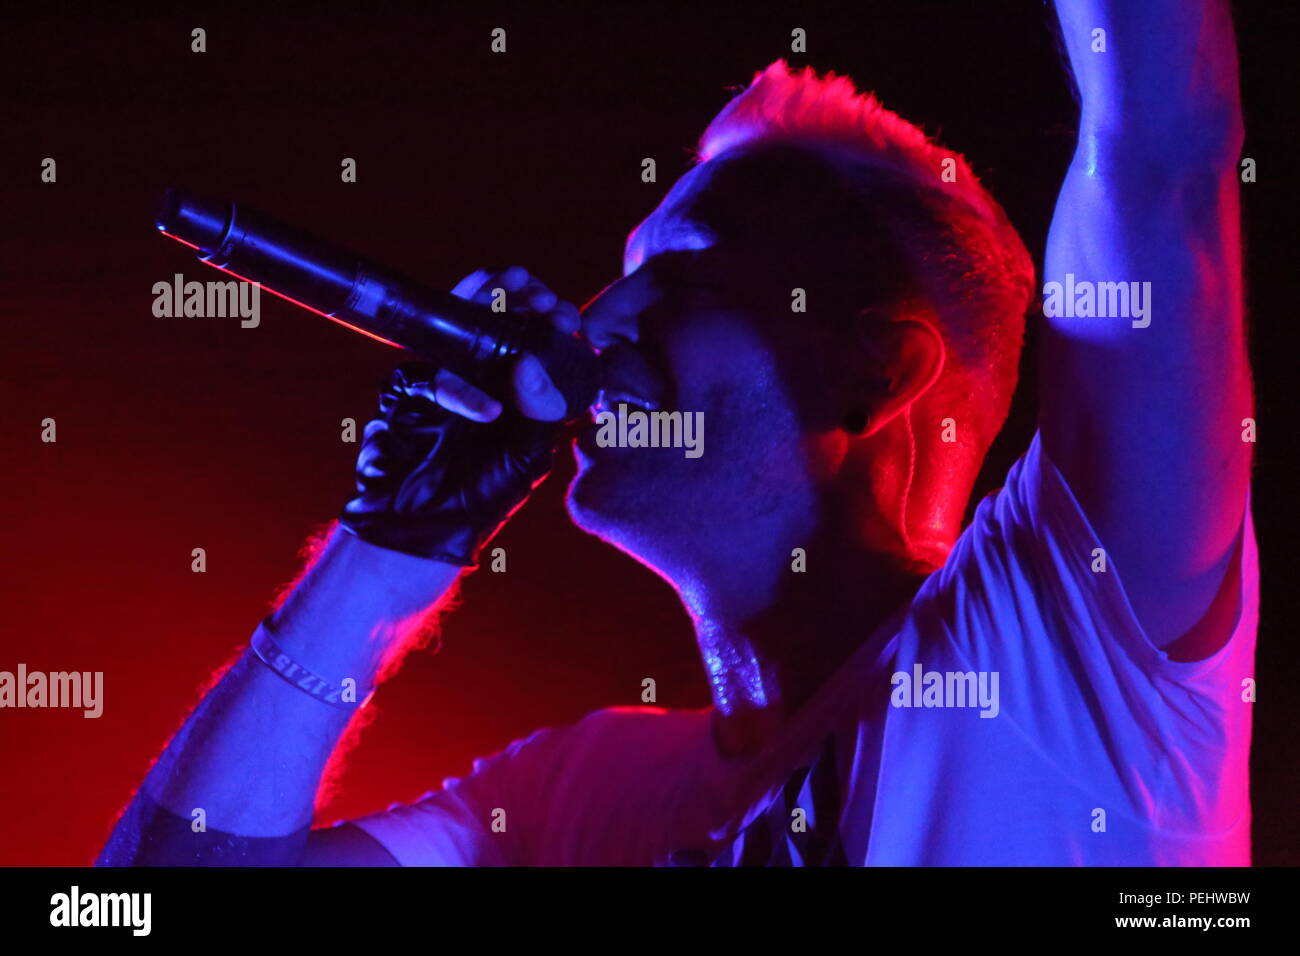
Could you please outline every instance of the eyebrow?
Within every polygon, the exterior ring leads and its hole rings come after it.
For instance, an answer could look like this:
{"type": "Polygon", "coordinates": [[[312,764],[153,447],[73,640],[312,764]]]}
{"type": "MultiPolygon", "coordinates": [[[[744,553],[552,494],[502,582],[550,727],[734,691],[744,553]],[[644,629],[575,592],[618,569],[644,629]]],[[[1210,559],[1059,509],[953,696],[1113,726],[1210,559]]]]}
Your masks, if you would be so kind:
{"type": "Polygon", "coordinates": [[[703,295],[716,300],[736,302],[743,299],[734,276],[729,275],[710,255],[711,249],[681,249],[659,253],[644,262],[635,272],[623,279],[630,284],[615,292],[612,302],[608,298],[601,306],[649,318],[668,310],[682,307],[693,296],[703,295]],[[634,279],[640,273],[640,279],[634,279]]]}
{"type": "Polygon", "coordinates": [[[718,287],[718,281],[724,274],[714,265],[706,254],[710,250],[676,250],[655,257],[650,267],[656,286],[665,281],[681,288],[695,289],[711,291],[718,287]]]}
{"type": "Polygon", "coordinates": [[[715,249],[681,250],[663,254],[671,257],[655,263],[653,275],[662,298],[678,299],[693,294],[702,294],[720,301],[735,304],[748,303],[751,293],[765,281],[760,277],[738,273],[735,262],[728,263],[720,262],[715,249]]]}

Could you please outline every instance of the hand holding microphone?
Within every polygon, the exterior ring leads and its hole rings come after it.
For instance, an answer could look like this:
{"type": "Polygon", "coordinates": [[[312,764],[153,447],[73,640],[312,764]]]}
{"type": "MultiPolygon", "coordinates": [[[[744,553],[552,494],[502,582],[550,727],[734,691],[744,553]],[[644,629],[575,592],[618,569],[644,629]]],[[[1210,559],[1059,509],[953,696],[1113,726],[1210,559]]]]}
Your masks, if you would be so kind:
{"type": "MultiPolygon", "coordinates": [[[[340,518],[341,526],[374,545],[467,567],[476,566],[480,550],[550,471],[565,409],[565,400],[535,356],[525,354],[514,362],[510,374],[511,402],[519,414],[506,414],[500,401],[446,369],[427,362],[398,367],[381,393],[379,414],[367,425],[357,464],[357,495],[348,502],[340,518]]],[[[521,299],[529,304],[515,309],[568,335],[577,329],[580,314],[574,306],[561,300],[517,266],[497,275],[480,270],[459,283],[452,293],[474,302],[489,302],[495,288],[504,288],[509,299],[521,299]]]]}
{"type": "Polygon", "coordinates": [[[464,566],[475,566],[478,552],[549,471],[563,421],[577,419],[595,399],[599,375],[596,353],[577,337],[579,312],[521,269],[508,269],[498,275],[480,271],[464,279],[451,294],[431,289],[246,208],[172,189],[165,193],[154,220],[159,231],[194,248],[203,261],[347,327],[416,353],[425,361],[395,370],[381,394],[379,414],[367,426],[357,468],[357,492],[339,517],[343,528],[380,547],[464,566]],[[497,312],[488,306],[497,287],[506,290],[507,312],[497,312]],[[508,408],[483,388],[510,392],[508,408]]]}
{"type": "MultiPolygon", "coordinates": [[[[459,282],[452,290],[452,295],[480,304],[490,304],[495,289],[503,289],[508,302],[523,302],[523,306],[514,306],[516,312],[546,319],[557,332],[565,336],[573,336],[581,327],[580,313],[576,306],[562,301],[547,287],[521,267],[512,267],[499,273],[479,270],[459,282]]],[[[528,353],[515,361],[509,378],[514,390],[514,404],[519,413],[544,422],[566,418],[566,400],[554,384],[540,360],[528,353]]],[[[488,421],[495,419],[502,411],[502,405],[493,397],[449,370],[443,370],[438,377],[442,384],[437,393],[438,404],[471,420],[488,421]]]]}

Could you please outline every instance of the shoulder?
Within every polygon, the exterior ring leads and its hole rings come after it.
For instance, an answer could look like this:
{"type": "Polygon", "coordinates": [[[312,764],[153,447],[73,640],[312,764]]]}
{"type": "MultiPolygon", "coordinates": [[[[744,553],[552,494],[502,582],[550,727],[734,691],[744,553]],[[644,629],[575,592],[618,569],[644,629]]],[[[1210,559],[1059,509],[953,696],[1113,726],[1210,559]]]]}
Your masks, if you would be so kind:
{"type": "Polygon", "coordinates": [[[592,759],[609,760],[621,755],[643,760],[652,753],[681,746],[708,732],[710,710],[674,710],[641,706],[618,706],[599,709],[571,722],[543,726],[513,741],[497,752],[474,761],[472,777],[505,765],[515,767],[534,766],[552,773],[559,773],[566,767],[586,765],[592,759]]]}
{"type": "Polygon", "coordinates": [[[614,706],[593,711],[572,725],[573,735],[620,746],[634,745],[656,747],[677,745],[683,742],[696,740],[709,729],[711,710],[668,709],[648,706],[614,706]]]}

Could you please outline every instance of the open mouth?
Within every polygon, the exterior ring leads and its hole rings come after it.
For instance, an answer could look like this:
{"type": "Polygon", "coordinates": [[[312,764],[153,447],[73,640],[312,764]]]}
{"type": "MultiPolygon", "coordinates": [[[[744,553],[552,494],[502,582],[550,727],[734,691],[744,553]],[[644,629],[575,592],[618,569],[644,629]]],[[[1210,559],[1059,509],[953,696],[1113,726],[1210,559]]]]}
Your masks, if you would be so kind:
{"type": "Polygon", "coordinates": [[[617,414],[620,405],[627,405],[627,411],[653,412],[659,410],[659,404],[638,393],[623,388],[610,387],[601,390],[591,408],[593,415],[597,415],[603,412],[617,414]]]}

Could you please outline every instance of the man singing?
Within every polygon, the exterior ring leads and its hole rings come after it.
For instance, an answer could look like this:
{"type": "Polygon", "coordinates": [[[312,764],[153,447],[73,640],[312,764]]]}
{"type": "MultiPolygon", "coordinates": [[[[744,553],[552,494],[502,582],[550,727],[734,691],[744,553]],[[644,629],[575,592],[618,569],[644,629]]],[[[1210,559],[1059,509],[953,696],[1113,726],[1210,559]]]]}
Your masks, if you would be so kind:
{"type": "Polygon", "coordinates": [[[714,703],[703,711],[609,708],[518,741],[416,802],[322,830],[309,827],[326,763],[368,692],[399,665],[423,619],[550,469],[564,403],[535,358],[516,363],[508,393],[490,396],[443,369],[409,366],[393,374],[359,456],[357,491],[316,563],[191,716],[149,774],[100,856],[101,864],[518,865],[1244,865],[1250,862],[1248,761],[1259,570],[1250,514],[1252,392],[1245,347],[1236,166],[1243,137],[1232,23],[1222,0],[1059,0],[1057,15],[1082,102],[1077,150],[1059,196],[1045,254],[1038,433],[965,530],[960,522],[982,461],[1010,408],[1027,309],[1038,290],[1031,258],[1008,218],[964,162],[842,78],[770,65],[712,121],[700,140],[697,163],[627,239],[623,274],[579,313],[521,269],[471,275],[455,291],[482,302],[504,288],[510,303],[599,348],[605,386],[595,410],[701,413],[708,437],[698,458],[671,447],[609,447],[584,430],[567,508],[576,524],[652,568],[674,587],[691,615],[714,703]],[[194,807],[205,809],[207,831],[192,832],[194,807]]]}

